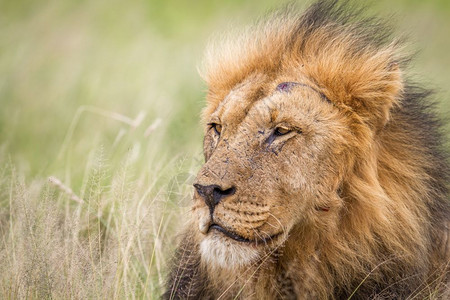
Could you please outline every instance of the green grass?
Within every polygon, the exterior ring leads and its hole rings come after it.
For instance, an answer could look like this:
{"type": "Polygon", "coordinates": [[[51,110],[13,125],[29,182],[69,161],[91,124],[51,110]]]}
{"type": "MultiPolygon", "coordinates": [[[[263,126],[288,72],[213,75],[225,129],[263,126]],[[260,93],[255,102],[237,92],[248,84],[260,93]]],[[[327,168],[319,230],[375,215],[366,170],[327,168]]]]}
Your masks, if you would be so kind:
{"type": "MultiPolygon", "coordinates": [[[[174,246],[177,229],[186,217],[192,192],[191,183],[203,159],[201,152],[202,130],[199,126],[199,117],[206,88],[197,73],[203,50],[209,36],[222,30],[230,24],[238,26],[248,23],[281,3],[275,0],[253,1],[155,1],[120,1],[116,0],[76,1],[5,1],[0,3],[0,298],[156,298],[161,292],[161,285],[167,271],[166,263],[174,246]]],[[[450,112],[450,94],[447,87],[450,79],[450,39],[448,35],[450,8],[447,1],[382,1],[375,2],[374,10],[385,15],[394,12],[398,17],[399,32],[408,31],[413,41],[412,49],[420,49],[413,71],[421,75],[417,77],[440,90],[439,107],[442,117],[450,112]]]]}

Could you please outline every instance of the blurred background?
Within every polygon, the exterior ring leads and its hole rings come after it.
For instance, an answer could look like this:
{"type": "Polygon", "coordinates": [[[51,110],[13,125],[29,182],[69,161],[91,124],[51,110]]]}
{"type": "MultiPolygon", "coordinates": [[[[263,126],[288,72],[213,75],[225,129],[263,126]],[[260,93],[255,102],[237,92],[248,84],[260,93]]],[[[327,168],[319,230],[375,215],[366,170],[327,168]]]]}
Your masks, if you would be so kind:
{"type": "MultiPolygon", "coordinates": [[[[175,233],[187,210],[191,193],[190,184],[203,159],[201,152],[202,136],[199,120],[206,88],[198,75],[203,49],[211,36],[232,27],[242,27],[286,2],[273,0],[231,1],[205,0],[129,0],[62,1],[0,0],[0,232],[2,239],[0,258],[0,299],[28,296],[66,298],[104,298],[109,297],[152,298],[159,294],[166,271],[165,265],[174,245],[175,233]]],[[[369,5],[371,12],[391,19],[398,32],[409,36],[409,50],[418,51],[411,70],[414,79],[437,91],[438,108],[441,118],[450,116],[450,0],[378,0],[369,5]]],[[[450,140],[448,125],[445,137],[450,140]]]]}

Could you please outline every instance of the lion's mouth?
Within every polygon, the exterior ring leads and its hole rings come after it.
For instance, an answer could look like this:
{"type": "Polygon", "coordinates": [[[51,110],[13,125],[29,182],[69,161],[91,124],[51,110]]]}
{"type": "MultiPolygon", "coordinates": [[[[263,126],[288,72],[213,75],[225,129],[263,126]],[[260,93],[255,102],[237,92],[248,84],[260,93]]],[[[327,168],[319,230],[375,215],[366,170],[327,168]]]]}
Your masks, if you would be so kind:
{"type": "Polygon", "coordinates": [[[250,243],[256,244],[261,243],[267,244],[268,242],[272,241],[276,238],[282,234],[281,232],[267,237],[266,238],[256,239],[247,239],[236,233],[228,230],[221,226],[217,224],[211,224],[209,227],[208,232],[211,230],[216,230],[228,237],[234,240],[239,242],[250,243]]]}

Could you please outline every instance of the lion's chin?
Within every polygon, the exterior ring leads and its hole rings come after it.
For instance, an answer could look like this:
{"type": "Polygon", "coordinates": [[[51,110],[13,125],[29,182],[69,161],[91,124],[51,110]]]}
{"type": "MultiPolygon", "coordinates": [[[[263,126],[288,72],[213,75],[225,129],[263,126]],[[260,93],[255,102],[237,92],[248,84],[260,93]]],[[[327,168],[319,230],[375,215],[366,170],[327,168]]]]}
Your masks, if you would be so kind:
{"type": "Polygon", "coordinates": [[[227,237],[218,233],[216,234],[210,234],[204,238],[200,244],[200,251],[202,259],[209,265],[216,265],[222,268],[229,269],[234,269],[246,266],[258,260],[260,256],[259,247],[254,247],[247,244],[234,241],[227,237]]]}

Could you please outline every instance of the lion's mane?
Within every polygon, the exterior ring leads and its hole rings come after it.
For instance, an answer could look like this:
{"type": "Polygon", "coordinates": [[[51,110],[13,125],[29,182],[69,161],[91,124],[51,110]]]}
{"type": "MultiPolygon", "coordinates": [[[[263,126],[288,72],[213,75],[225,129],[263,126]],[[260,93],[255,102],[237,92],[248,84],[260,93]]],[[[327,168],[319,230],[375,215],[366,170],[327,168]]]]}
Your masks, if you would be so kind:
{"type": "MultiPolygon", "coordinates": [[[[204,112],[205,121],[234,87],[253,74],[259,73],[274,79],[281,70],[299,70],[332,103],[347,114],[352,133],[347,142],[354,151],[352,157],[342,163],[349,167],[339,191],[341,205],[334,218],[317,219],[316,224],[306,226],[292,237],[284,252],[273,258],[270,266],[257,269],[254,265],[244,278],[254,276],[256,284],[247,284],[231,271],[210,268],[201,261],[196,228],[188,228],[176,256],[174,267],[170,276],[166,298],[232,298],[238,295],[257,298],[308,297],[320,299],[341,299],[351,296],[355,299],[366,299],[371,297],[400,298],[421,294],[438,296],[445,292],[448,281],[450,243],[449,238],[449,169],[448,158],[443,148],[442,125],[433,111],[432,92],[411,82],[405,73],[409,60],[400,41],[392,38],[392,32],[384,22],[374,18],[365,18],[360,9],[345,2],[329,1],[318,1],[300,15],[294,5],[251,28],[244,34],[215,43],[207,51],[203,75],[208,85],[207,106],[204,112]],[[296,259],[282,263],[290,269],[290,278],[284,279],[277,262],[283,255],[296,259]],[[277,284],[281,295],[271,290],[277,284]],[[291,294],[282,289],[293,290],[291,294]]],[[[263,89],[254,92],[256,98],[265,94],[263,89]]]]}

